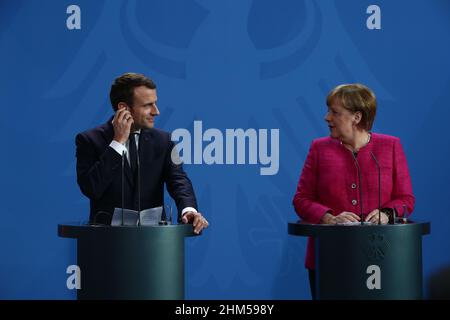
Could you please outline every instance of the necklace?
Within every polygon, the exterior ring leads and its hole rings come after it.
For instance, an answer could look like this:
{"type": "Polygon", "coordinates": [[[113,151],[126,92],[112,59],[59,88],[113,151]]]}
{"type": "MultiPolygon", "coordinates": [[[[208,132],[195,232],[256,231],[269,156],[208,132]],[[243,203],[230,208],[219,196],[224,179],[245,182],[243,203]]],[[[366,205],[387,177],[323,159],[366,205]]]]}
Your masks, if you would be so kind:
{"type": "Polygon", "coordinates": [[[343,145],[348,148],[349,146],[351,150],[353,152],[359,152],[359,150],[363,147],[364,147],[370,142],[371,138],[371,133],[368,133],[367,141],[362,146],[358,148],[352,149],[354,148],[351,148],[352,147],[342,142],[342,139],[340,142],[341,145],[343,145]]]}
{"type": "Polygon", "coordinates": [[[364,146],[365,146],[370,142],[371,138],[371,133],[368,133],[368,137],[366,142],[364,146]]]}

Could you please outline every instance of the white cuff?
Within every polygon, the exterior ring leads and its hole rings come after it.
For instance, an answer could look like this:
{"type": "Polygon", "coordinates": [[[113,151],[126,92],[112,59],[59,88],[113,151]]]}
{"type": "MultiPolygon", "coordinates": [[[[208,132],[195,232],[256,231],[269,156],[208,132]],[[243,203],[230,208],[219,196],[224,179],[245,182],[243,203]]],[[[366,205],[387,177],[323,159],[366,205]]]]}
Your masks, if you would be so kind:
{"type": "Polygon", "coordinates": [[[197,210],[195,208],[191,207],[187,207],[183,209],[182,212],[182,216],[186,213],[190,211],[197,213],[197,210]]]}
{"type": "Polygon", "coordinates": [[[126,147],[122,144],[114,140],[113,139],[109,146],[111,147],[118,153],[122,156],[124,151],[126,153],[127,151],[126,147]]]}

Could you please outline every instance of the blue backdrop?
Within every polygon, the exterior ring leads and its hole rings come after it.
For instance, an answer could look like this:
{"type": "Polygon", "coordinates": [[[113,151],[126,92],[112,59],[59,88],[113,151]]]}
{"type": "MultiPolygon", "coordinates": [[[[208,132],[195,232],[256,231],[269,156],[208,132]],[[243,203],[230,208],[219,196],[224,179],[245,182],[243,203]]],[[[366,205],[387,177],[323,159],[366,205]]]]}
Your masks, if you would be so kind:
{"type": "Polygon", "coordinates": [[[88,219],[88,201],[80,192],[76,183],[74,138],[76,133],[104,122],[112,113],[108,98],[110,84],[115,77],[126,71],[142,72],[157,81],[160,115],[155,126],[168,131],[185,127],[193,134],[194,120],[202,121],[203,129],[216,128],[223,132],[229,128],[279,129],[279,169],[276,175],[261,175],[259,164],[221,165],[192,164],[184,166],[194,184],[201,212],[209,219],[211,226],[201,237],[187,240],[186,295],[187,299],[310,299],[304,261],[306,239],[287,236],[287,222],[297,220],[291,202],[311,139],[329,134],[323,118],[326,112],[325,97],[329,90],[339,83],[362,82],[377,93],[379,110],[373,131],[400,136],[407,156],[416,198],[415,219],[432,221],[432,235],[424,237],[423,254],[425,282],[438,269],[450,264],[449,216],[445,200],[450,196],[450,137],[448,133],[450,114],[450,0],[403,1],[223,0],[38,1],[0,0],[0,128],[3,133],[1,158],[0,299],[72,299],[76,293],[66,288],[66,266],[76,263],[75,240],[57,238],[57,223],[88,219]],[[381,29],[369,29],[366,24],[371,15],[365,11],[374,3],[381,9],[381,29]],[[73,4],[80,9],[80,29],[68,28],[77,22],[68,7],[73,4]]]}

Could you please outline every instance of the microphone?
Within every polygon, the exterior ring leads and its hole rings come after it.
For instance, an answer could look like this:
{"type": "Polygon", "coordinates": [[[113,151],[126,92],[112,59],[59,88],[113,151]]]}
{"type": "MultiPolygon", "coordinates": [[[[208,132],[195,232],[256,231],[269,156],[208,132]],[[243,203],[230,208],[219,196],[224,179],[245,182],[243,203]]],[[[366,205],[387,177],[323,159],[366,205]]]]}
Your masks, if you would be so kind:
{"type": "Polygon", "coordinates": [[[158,224],[161,225],[168,225],[166,214],[166,209],[169,207],[165,205],[163,205],[162,210],[161,216],[160,220],[158,224]]]}
{"type": "Polygon", "coordinates": [[[163,205],[162,213],[161,216],[161,220],[159,221],[159,225],[172,225],[172,206],[170,205],[163,205]],[[168,211],[169,216],[167,219],[167,215],[166,210],[168,211]]]}
{"type": "Polygon", "coordinates": [[[379,164],[374,154],[370,151],[370,154],[372,158],[375,162],[377,167],[378,173],[378,201],[379,219],[379,226],[381,223],[381,169],[379,164]]]}
{"type": "Polygon", "coordinates": [[[122,153],[121,172],[121,206],[121,226],[125,225],[124,224],[124,171],[125,159],[126,155],[125,154],[125,149],[122,153]]]}
{"type": "Polygon", "coordinates": [[[407,224],[408,222],[408,210],[406,205],[404,204],[401,206],[403,207],[403,211],[402,222],[403,224],[407,224]]]}
{"type": "Polygon", "coordinates": [[[363,206],[362,187],[362,180],[360,167],[357,159],[355,153],[352,152],[353,157],[355,161],[355,163],[357,170],[359,182],[359,189],[360,207],[360,217],[361,225],[363,225],[363,206]]]}

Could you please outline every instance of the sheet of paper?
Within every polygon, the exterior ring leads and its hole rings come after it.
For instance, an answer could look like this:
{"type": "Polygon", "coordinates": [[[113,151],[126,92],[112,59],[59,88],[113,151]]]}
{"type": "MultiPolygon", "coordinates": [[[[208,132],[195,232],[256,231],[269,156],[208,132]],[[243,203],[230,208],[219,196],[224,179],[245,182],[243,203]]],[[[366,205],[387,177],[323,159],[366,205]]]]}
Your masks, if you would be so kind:
{"type": "MultiPolygon", "coordinates": [[[[352,226],[361,225],[361,223],[362,222],[357,221],[359,222],[351,222],[337,223],[337,225],[341,225],[352,226]]],[[[363,222],[362,224],[365,225],[371,225],[374,223],[370,222],[363,222]]]]}
{"type": "MultiPolygon", "coordinates": [[[[141,221],[141,225],[146,226],[153,225],[157,225],[161,219],[162,213],[162,206],[159,207],[151,208],[140,211],[141,221]]],[[[123,209],[123,224],[127,226],[137,226],[139,222],[139,218],[138,211],[133,210],[129,209],[123,209]]],[[[122,208],[115,208],[114,210],[113,217],[111,222],[111,226],[122,226],[122,208]]]]}
{"type": "Polygon", "coordinates": [[[163,210],[162,206],[159,207],[151,208],[141,211],[141,225],[145,226],[152,225],[158,225],[159,221],[161,221],[162,211],[163,210]]]}

